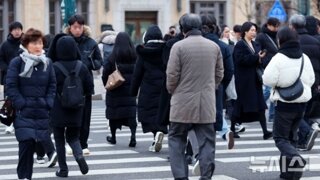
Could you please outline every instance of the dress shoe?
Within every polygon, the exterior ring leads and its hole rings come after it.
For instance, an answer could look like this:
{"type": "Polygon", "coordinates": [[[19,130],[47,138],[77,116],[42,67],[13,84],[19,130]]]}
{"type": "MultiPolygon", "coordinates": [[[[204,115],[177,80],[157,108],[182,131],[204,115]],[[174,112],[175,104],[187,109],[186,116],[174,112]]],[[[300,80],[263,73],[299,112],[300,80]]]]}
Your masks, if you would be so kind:
{"type": "Polygon", "coordinates": [[[107,136],[106,139],[110,144],[116,144],[116,142],[115,138],[111,137],[112,136],[107,136]]]}

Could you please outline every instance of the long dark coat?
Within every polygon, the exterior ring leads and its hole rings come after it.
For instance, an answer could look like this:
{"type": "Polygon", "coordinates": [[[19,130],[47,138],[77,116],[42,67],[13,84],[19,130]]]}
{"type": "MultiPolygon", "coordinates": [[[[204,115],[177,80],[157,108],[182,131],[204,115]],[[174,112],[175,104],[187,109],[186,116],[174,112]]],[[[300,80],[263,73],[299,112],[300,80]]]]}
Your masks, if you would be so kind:
{"type": "MultiPolygon", "coordinates": [[[[83,114],[83,108],[81,108],[73,110],[63,108],[59,99],[58,95],[55,98],[54,104],[53,108],[51,112],[51,125],[54,127],[80,127],[83,114]]],[[[81,78],[84,92],[85,95],[91,95],[91,92],[93,88],[93,84],[92,83],[90,74],[87,68],[83,63],[82,66],[80,70],[79,77],[81,78]]],[[[57,94],[60,94],[61,94],[64,82],[66,76],[61,72],[62,71],[55,66],[54,65],[55,75],[56,73],[57,87],[57,94]]],[[[69,72],[75,69],[75,67],[77,62],[76,58],[71,60],[65,61],[60,61],[58,60],[68,71],[69,72]]]]}
{"type": "MultiPolygon", "coordinates": [[[[106,118],[111,119],[132,119],[136,120],[136,96],[132,95],[131,96],[130,89],[132,82],[132,78],[134,69],[134,65],[135,61],[133,59],[132,63],[125,63],[117,62],[118,68],[125,80],[125,82],[120,86],[113,90],[108,90],[106,94],[106,118]]],[[[107,61],[107,63],[105,63],[103,67],[103,72],[102,79],[104,86],[108,80],[108,76],[115,70],[115,66],[114,62],[107,61]]],[[[122,124],[125,125],[130,125],[128,124],[122,124]]]]}
{"type": "Polygon", "coordinates": [[[12,101],[13,105],[17,112],[17,116],[14,122],[15,132],[16,137],[18,141],[30,140],[33,139],[39,141],[46,140],[48,136],[49,120],[49,110],[53,107],[56,90],[56,80],[54,70],[51,61],[48,65],[47,70],[43,72],[44,66],[41,62],[36,66],[35,66],[32,74],[30,78],[22,77],[19,76],[20,72],[22,72],[25,65],[25,62],[19,57],[15,57],[10,63],[8,69],[6,83],[7,81],[7,93],[9,97],[12,101]]]}
{"type": "Polygon", "coordinates": [[[135,68],[131,90],[132,94],[137,95],[140,87],[140,90],[138,100],[138,120],[142,123],[143,133],[149,132],[160,131],[167,133],[167,127],[160,122],[159,123],[158,113],[160,97],[161,90],[163,86],[163,81],[165,77],[165,70],[163,66],[162,55],[164,43],[148,43],[143,46],[140,44],[137,48],[138,59],[135,68]]]}
{"type": "Polygon", "coordinates": [[[260,50],[260,46],[252,40],[252,42],[255,52],[253,55],[249,48],[245,43],[243,39],[236,44],[234,49],[233,56],[235,68],[235,81],[236,89],[238,97],[235,103],[234,107],[233,116],[241,119],[241,121],[259,121],[259,119],[255,119],[254,117],[250,118],[251,117],[245,117],[245,114],[249,113],[253,113],[264,112],[267,107],[264,100],[262,88],[262,84],[259,82],[258,77],[256,72],[256,68],[259,64],[259,57],[258,53],[260,50]]]}

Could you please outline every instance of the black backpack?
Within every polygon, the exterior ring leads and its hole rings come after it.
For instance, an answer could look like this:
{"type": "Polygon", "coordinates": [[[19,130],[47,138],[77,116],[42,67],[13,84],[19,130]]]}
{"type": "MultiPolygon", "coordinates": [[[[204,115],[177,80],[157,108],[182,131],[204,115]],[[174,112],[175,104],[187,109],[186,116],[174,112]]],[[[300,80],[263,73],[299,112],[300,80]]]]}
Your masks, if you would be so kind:
{"type": "Polygon", "coordinates": [[[85,101],[82,79],[79,77],[79,73],[81,69],[82,63],[83,62],[77,61],[77,62],[74,69],[70,72],[59,62],[58,61],[53,64],[66,76],[64,82],[61,94],[58,94],[58,98],[60,99],[61,104],[63,108],[73,109],[77,109],[83,107],[84,107],[85,101]]]}

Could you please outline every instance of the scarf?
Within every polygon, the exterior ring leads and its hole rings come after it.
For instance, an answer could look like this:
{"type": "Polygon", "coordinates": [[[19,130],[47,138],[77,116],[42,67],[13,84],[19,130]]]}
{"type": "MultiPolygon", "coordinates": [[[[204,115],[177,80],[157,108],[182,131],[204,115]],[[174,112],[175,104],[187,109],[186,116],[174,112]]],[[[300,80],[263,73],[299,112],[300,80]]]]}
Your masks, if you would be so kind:
{"type": "Polygon", "coordinates": [[[24,50],[24,52],[20,54],[20,56],[25,63],[24,71],[19,74],[20,77],[25,77],[30,78],[33,72],[33,67],[37,66],[39,63],[43,63],[44,64],[44,68],[43,71],[45,72],[47,69],[49,62],[48,58],[46,57],[44,53],[38,56],[38,55],[29,54],[28,51],[24,50]]]}

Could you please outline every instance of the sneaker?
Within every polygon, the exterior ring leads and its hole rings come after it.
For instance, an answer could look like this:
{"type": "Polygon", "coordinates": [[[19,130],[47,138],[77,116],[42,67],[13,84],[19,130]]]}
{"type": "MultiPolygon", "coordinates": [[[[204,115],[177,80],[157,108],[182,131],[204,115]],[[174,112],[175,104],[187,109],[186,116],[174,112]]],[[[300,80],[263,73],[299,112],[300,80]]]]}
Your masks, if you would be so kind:
{"type": "Polygon", "coordinates": [[[49,155],[48,158],[49,161],[48,168],[51,168],[55,166],[57,162],[58,159],[57,154],[56,152],[53,152],[52,155],[49,155]]]}
{"type": "Polygon", "coordinates": [[[150,147],[149,148],[150,153],[151,152],[155,152],[155,143],[154,141],[150,147]]]}
{"type": "Polygon", "coordinates": [[[82,155],[81,157],[76,159],[77,164],[78,163],[81,173],[84,175],[88,173],[89,169],[84,157],[82,155]]]}
{"type": "Polygon", "coordinates": [[[7,126],[5,130],[5,134],[13,134],[14,132],[14,128],[12,124],[11,126],[7,126]]]}
{"type": "Polygon", "coordinates": [[[245,132],[245,127],[240,124],[236,124],[235,127],[235,132],[239,133],[240,132],[245,132]]]}
{"type": "Polygon", "coordinates": [[[190,155],[186,155],[186,158],[185,156],[187,164],[189,164],[189,165],[193,163],[193,157],[190,155]]]}
{"type": "Polygon", "coordinates": [[[226,139],[228,145],[228,149],[233,149],[234,145],[234,133],[232,131],[228,131],[225,135],[225,139],[226,139]]]}
{"type": "Polygon", "coordinates": [[[319,131],[320,131],[319,124],[317,123],[313,123],[312,125],[312,129],[319,131]]]}
{"type": "Polygon", "coordinates": [[[314,145],[315,140],[318,135],[318,131],[316,130],[311,130],[313,131],[309,132],[307,139],[306,148],[307,146],[307,151],[310,151],[314,145]]]}
{"type": "Polygon", "coordinates": [[[90,152],[88,148],[86,148],[82,150],[84,156],[85,155],[90,155],[90,152]]]}
{"type": "Polygon", "coordinates": [[[201,172],[200,174],[200,168],[199,161],[198,159],[193,167],[192,172],[192,174],[196,176],[200,176],[201,172]]]}
{"type": "Polygon", "coordinates": [[[66,147],[66,154],[69,155],[73,155],[73,152],[70,146],[68,144],[66,147]]]}
{"type": "Polygon", "coordinates": [[[155,138],[155,152],[159,152],[162,148],[162,143],[164,136],[165,135],[161,132],[157,132],[155,138]]]}
{"type": "Polygon", "coordinates": [[[44,157],[38,156],[37,155],[36,162],[39,164],[44,164],[45,162],[45,161],[44,157]]]}
{"type": "Polygon", "coordinates": [[[268,131],[267,132],[267,133],[263,135],[263,139],[266,140],[272,137],[273,137],[273,136],[272,132],[268,131]]]}

